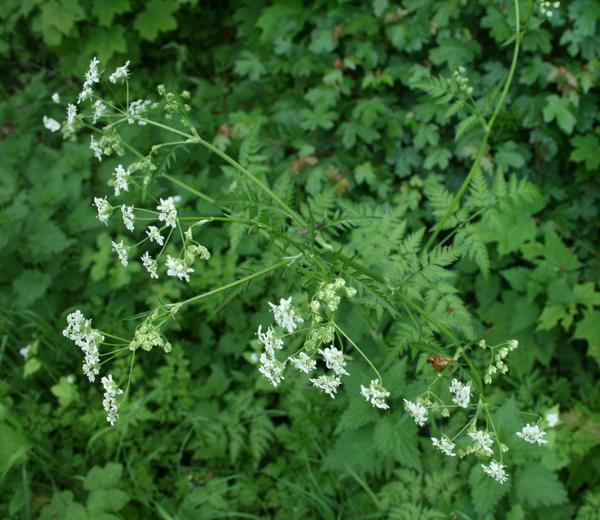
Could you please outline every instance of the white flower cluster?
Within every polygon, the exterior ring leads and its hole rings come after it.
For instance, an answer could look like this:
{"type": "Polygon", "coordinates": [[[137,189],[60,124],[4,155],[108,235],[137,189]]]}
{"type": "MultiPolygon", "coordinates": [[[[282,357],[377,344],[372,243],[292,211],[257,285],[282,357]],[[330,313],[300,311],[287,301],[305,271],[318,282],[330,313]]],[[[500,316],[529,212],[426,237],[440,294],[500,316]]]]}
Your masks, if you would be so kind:
{"type": "Polygon", "coordinates": [[[129,73],[128,68],[130,63],[129,59],[123,66],[119,67],[117,67],[113,73],[109,75],[109,81],[114,84],[117,83],[118,80],[122,78],[127,78],[129,73]]]}
{"type": "Polygon", "coordinates": [[[259,342],[264,346],[265,350],[260,357],[260,364],[259,371],[271,382],[274,387],[278,386],[284,378],[283,373],[285,365],[276,359],[275,352],[283,349],[284,343],[282,339],[277,336],[274,330],[270,325],[264,333],[262,327],[260,324],[257,333],[259,342]]]}
{"type": "Polygon", "coordinates": [[[390,392],[386,390],[381,385],[379,379],[371,380],[369,387],[362,386],[360,387],[361,395],[373,406],[382,409],[389,409],[389,405],[386,403],[386,399],[390,396],[390,392]]]}
{"type": "Polygon", "coordinates": [[[334,375],[321,375],[317,377],[309,379],[309,380],[315,387],[328,395],[333,399],[335,399],[337,389],[341,384],[341,377],[334,375]]]}
{"type": "Polygon", "coordinates": [[[104,342],[104,336],[97,330],[92,328],[91,320],[85,318],[81,311],[77,310],[67,315],[67,326],[63,331],[63,335],[74,342],[82,351],[84,355],[83,372],[88,378],[91,383],[95,380],[95,376],[99,374],[99,346],[104,342]]]}
{"type": "Polygon", "coordinates": [[[547,444],[547,440],[545,438],[546,433],[540,429],[539,425],[527,424],[521,431],[516,433],[516,435],[525,441],[529,443],[541,445],[547,444]]]}
{"type": "MultiPolygon", "coordinates": [[[[507,342],[506,346],[500,348],[495,354],[492,359],[492,361],[486,371],[484,378],[484,382],[487,384],[491,384],[493,377],[499,372],[505,375],[508,371],[508,367],[504,361],[509,353],[517,349],[519,345],[517,339],[512,339],[507,342]]],[[[483,348],[487,348],[486,344],[483,348]]]]}
{"type": "Polygon", "coordinates": [[[508,476],[504,468],[506,467],[501,463],[493,459],[487,466],[483,464],[481,466],[486,474],[502,484],[508,480],[508,476]]]}
{"type": "Polygon", "coordinates": [[[145,100],[139,99],[130,103],[128,111],[128,117],[127,121],[129,124],[133,124],[137,121],[138,125],[143,126],[147,124],[147,122],[140,118],[148,109],[151,104],[151,100],[145,100]]]}
{"type": "Polygon", "coordinates": [[[163,246],[164,244],[164,237],[160,234],[160,230],[155,226],[151,225],[147,227],[146,233],[150,241],[152,241],[156,242],[159,246],[163,246]]]}
{"type": "Polygon", "coordinates": [[[403,399],[405,408],[412,416],[415,422],[419,426],[423,426],[426,424],[427,420],[428,411],[426,407],[421,404],[417,402],[413,402],[406,399],[403,399]]]}
{"type": "Polygon", "coordinates": [[[98,212],[97,217],[102,223],[108,225],[108,220],[112,213],[113,209],[111,205],[106,198],[94,197],[94,204],[96,207],[98,212]]]}
{"type": "Polygon", "coordinates": [[[120,261],[124,267],[128,267],[128,252],[122,241],[118,243],[112,241],[112,249],[117,255],[120,261]]]}
{"type": "Polygon", "coordinates": [[[299,324],[304,322],[303,318],[295,311],[291,304],[292,299],[291,297],[287,299],[281,298],[278,305],[268,302],[274,317],[275,322],[289,333],[293,333],[299,324]]]}
{"type": "Polygon", "coordinates": [[[104,388],[104,393],[103,406],[106,413],[106,419],[113,427],[118,419],[118,411],[119,407],[116,397],[123,394],[123,392],[113,380],[112,375],[109,375],[101,378],[101,382],[104,388]]]}
{"type": "Polygon", "coordinates": [[[458,379],[452,379],[451,386],[448,388],[453,395],[453,402],[458,406],[462,408],[467,408],[470,402],[471,390],[470,385],[461,383],[458,379]]]}
{"type": "Polygon", "coordinates": [[[90,141],[90,149],[92,152],[95,158],[100,162],[102,161],[103,150],[102,149],[99,142],[97,142],[94,138],[94,136],[91,136],[90,141]]]}
{"type": "Polygon", "coordinates": [[[329,348],[322,349],[324,350],[319,349],[319,353],[323,356],[327,368],[333,371],[337,376],[350,375],[345,368],[347,363],[345,361],[343,352],[334,347],[332,343],[329,348]]]}
{"type": "Polygon", "coordinates": [[[144,267],[149,273],[151,278],[155,279],[159,278],[157,271],[158,264],[156,260],[151,257],[147,250],[141,257],[142,263],[144,267]]]}
{"type": "Polygon", "coordinates": [[[175,258],[167,254],[166,264],[167,270],[167,275],[178,278],[180,280],[185,280],[187,283],[190,280],[189,273],[194,272],[194,269],[188,266],[186,262],[182,259],[175,258]]]}
{"type": "Polygon", "coordinates": [[[442,436],[440,439],[433,437],[431,439],[434,446],[448,456],[454,457],[455,455],[454,450],[456,445],[446,436],[442,436]]]}
{"type": "Polygon", "coordinates": [[[86,99],[91,98],[93,94],[93,90],[92,88],[94,84],[99,82],[99,75],[98,70],[99,60],[95,57],[93,57],[89,65],[88,71],[86,72],[82,89],[78,97],[77,104],[79,104],[86,99]]]}
{"type": "Polygon", "coordinates": [[[121,191],[129,192],[129,184],[130,174],[123,168],[122,164],[118,164],[113,174],[115,178],[114,183],[114,190],[115,196],[120,196],[121,191]]]}
{"type": "Polygon", "coordinates": [[[466,75],[466,69],[461,66],[453,72],[453,77],[457,85],[459,90],[467,94],[467,95],[471,95],[474,89],[469,85],[469,80],[466,75]]]}
{"type": "Polygon", "coordinates": [[[544,0],[541,0],[539,7],[540,13],[547,18],[552,18],[554,10],[559,9],[560,5],[559,1],[552,2],[544,0]]]}
{"type": "Polygon", "coordinates": [[[96,124],[96,123],[100,117],[104,114],[106,110],[106,106],[103,104],[101,100],[96,100],[93,106],[94,109],[92,121],[92,124],[96,124]]]}
{"type": "Polygon", "coordinates": [[[130,232],[134,232],[134,220],[135,222],[134,207],[132,206],[121,205],[121,208],[123,221],[125,226],[130,232]]]}
{"type": "Polygon", "coordinates": [[[159,212],[159,220],[166,223],[164,224],[175,229],[177,222],[177,211],[175,207],[175,201],[173,197],[169,197],[165,199],[160,198],[160,204],[156,207],[159,212]]]}
{"type": "Polygon", "coordinates": [[[493,446],[493,440],[488,432],[482,431],[476,431],[474,432],[469,432],[468,434],[474,442],[472,449],[475,453],[480,454],[486,456],[493,456],[492,444],[493,446]]]}
{"type": "Polygon", "coordinates": [[[302,352],[295,357],[289,357],[288,359],[293,366],[298,370],[307,374],[316,369],[316,361],[308,356],[306,353],[302,352]]]}
{"type": "Polygon", "coordinates": [[[45,128],[53,133],[59,130],[60,130],[60,123],[51,117],[43,116],[42,120],[44,128],[45,128]]]}
{"type": "Polygon", "coordinates": [[[72,104],[68,104],[67,107],[67,113],[66,120],[67,128],[72,131],[75,129],[75,119],[77,115],[77,108],[76,106],[72,104]]]}

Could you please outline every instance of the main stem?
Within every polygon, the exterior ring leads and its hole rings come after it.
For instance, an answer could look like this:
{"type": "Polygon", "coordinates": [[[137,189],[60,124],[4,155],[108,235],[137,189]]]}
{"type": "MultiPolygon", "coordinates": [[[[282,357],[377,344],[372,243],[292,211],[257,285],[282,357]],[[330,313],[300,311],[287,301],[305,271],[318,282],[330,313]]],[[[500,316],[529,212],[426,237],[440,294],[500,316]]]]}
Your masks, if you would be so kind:
{"type": "Polygon", "coordinates": [[[435,226],[431,235],[426,244],[425,249],[429,250],[437,238],[447,220],[457,207],[474,176],[479,169],[480,163],[487,146],[491,130],[502,107],[513,79],[517,63],[521,36],[520,31],[520,21],[519,4],[518,0],[514,0],[515,8],[515,18],[516,28],[515,43],[512,60],[508,76],[505,82],[503,90],[492,115],[484,128],[484,136],[479,147],[477,155],[473,164],[468,174],[441,220],[435,226]]]}

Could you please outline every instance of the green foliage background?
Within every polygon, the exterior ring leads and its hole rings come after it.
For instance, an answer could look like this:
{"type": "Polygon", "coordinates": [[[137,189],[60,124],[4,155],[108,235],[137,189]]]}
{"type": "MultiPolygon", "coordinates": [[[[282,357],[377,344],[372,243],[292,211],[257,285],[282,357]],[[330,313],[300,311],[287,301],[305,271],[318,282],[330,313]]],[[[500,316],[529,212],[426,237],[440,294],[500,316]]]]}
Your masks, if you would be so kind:
{"type": "MultiPolygon", "coordinates": [[[[99,390],[81,377],[79,353],[60,335],[67,311],[82,304],[103,330],[131,331],[127,318],[159,301],[183,296],[181,285],[173,282],[150,285],[142,274],[116,265],[106,230],[96,219],[90,198],[103,193],[115,161],[94,162],[84,140],[65,142],[42,128],[42,115],[64,119],[64,108],[49,100],[55,90],[66,100],[73,99],[90,57],[96,54],[107,69],[132,60],[132,88],[141,97],[161,83],[191,92],[192,118],[203,135],[236,156],[241,143],[253,139],[257,171],[274,183],[292,180],[298,200],[312,196],[317,219],[326,219],[336,208],[353,205],[383,217],[390,243],[376,244],[360,228],[350,231],[350,245],[373,266],[390,255],[399,220],[407,220],[409,232],[431,224],[459,186],[475,154],[480,134],[466,125],[457,140],[453,129],[460,118],[412,86],[418,81],[465,67],[476,93],[492,92],[504,79],[510,58],[511,8],[505,1],[416,0],[332,1],[240,1],[203,3],[193,0],[3,0],[0,15],[0,376],[0,515],[10,518],[283,518],[555,518],[600,519],[600,434],[599,147],[600,4],[594,0],[565,1],[549,22],[536,15],[525,38],[517,74],[482,164],[483,174],[469,200],[486,204],[485,178],[515,178],[528,194],[523,200],[491,210],[472,229],[478,241],[450,277],[461,298],[448,291],[439,315],[473,313],[478,332],[493,341],[516,337],[522,345],[495,397],[503,424],[519,425],[516,403],[542,412],[559,405],[562,422],[548,433],[552,448],[533,453],[524,450],[508,485],[501,487],[485,477],[472,461],[442,458],[397,406],[381,416],[362,401],[356,389],[367,376],[356,363],[345,392],[332,402],[293,377],[277,392],[261,379],[248,357],[256,325],[267,320],[266,301],[287,293],[290,282],[277,276],[222,301],[211,300],[187,312],[168,333],[175,347],[168,357],[155,352],[142,356],[134,371],[132,391],[117,428],[106,427],[99,390]],[[26,361],[18,352],[27,343],[33,346],[26,361]]],[[[353,333],[386,370],[394,395],[410,392],[410,381],[427,367],[403,316],[380,329],[370,314],[349,306],[342,309],[353,333]]],[[[251,270],[262,245],[234,226],[213,229],[206,240],[215,257],[184,292],[192,294],[233,280],[241,268],[251,270]]],[[[216,198],[224,194],[233,177],[216,159],[196,150],[171,162],[170,173],[216,198]]],[[[183,193],[183,203],[207,212],[204,204],[183,193]]],[[[523,2],[523,18],[536,8],[523,2]]],[[[138,136],[152,144],[152,131],[138,136]]]]}

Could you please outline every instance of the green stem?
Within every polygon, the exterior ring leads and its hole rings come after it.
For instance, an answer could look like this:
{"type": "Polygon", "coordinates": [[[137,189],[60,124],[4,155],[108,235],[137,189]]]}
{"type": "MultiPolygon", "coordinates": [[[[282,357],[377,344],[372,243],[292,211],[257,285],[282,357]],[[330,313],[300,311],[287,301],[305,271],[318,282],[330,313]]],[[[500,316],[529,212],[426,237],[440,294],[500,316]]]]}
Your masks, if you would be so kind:
{"type": "Polygon", "coordinates": [[[515,44],[510,69],[501,94],[494,111],[490,119],[487,123],[484,129],[484,136],[482,140],[475,160],[468,174],[442,218],[435,226],[429,239],[426,244],[425,249],[429,250],[435,241],[449,217],[455,211],[470,183],[477,172],[482,158],[488,143],[490,133],[496,119],[503,105],[509,89],[514,77],[518,58],[521,35],[520,34],[520,24],[519,1],[514,0],[515,8],[515,21],[516,27],[515,44]]]}
{"type": "Polygon", "coordinates": [[[216,200],[209,196],[184,183],[176,178],[168,174],[164,173],[159,176],[165,178],[173,183],[195,195],[204,200],[212,204],[216,204],[216,200]]]}
{"type": "Polygon", "coordinates": [[[264,275],[288,264],[288,260],[283,260],[273,265],[251,274],[247,276],[218,288],[196,296],[190,298],[181,302],[170,304],[166,307],[180,307],[214,295],[237,286],[264,275]]]}
{"type": "Polygon", "coordinates": [[[276,195],[266,184],[262,182],[243,166],[217,147],[198,136],[194,140],[218,156],[237,170],[244,175],[261,190],[265,193],[283,209],[291,219],[301,226],[306,226],[306,223],[303,218],[276,195]]]}
{"type": "Polygon", "coordinates": [[[378,378],[381,385],[383,385],[383,379],[381,375],[377,369],[370,360],[363,352],[353,341],[335,322],[331,322],[335,328],[339,333],[343,335],[346,339],[361,355],[366,361],[376,374],[378,378]]]}

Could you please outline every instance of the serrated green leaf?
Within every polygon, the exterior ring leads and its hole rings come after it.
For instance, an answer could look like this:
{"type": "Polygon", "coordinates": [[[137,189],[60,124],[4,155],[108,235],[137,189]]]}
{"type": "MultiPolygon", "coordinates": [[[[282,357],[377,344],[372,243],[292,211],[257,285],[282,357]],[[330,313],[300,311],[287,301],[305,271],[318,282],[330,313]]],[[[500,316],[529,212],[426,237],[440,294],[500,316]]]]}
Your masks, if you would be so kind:
{"type": "Polygon", "coordinates": [[[381,456],[387,457],[391,456],[401,464],[415,469],[421,471],[421,465],[418,447],[417,434],[417,427],[409,418],[406,414],[392,413],[380,419],[376,425],[373,434],[373,442],[381,456]]]}
{"type": "Polygon", "coordinates": [[[151,0],[145,4],[145,9],[135,17],[134,26],[143,39],[154,41],[160,32],[166,32],[177,28],[177,21],[173,15],[179,8],[178,3],[167,0],[151,0]]]}
{"type": "Polygon", "coordinates": [[[533,507],[559,505],[567,502],[567,494],[562,484],[554,472],[539,464],[529,464],[518,469],[515,478],[515,488],[518,499],[523,503],[533,507]]]}
{"type": "Polygon", "coordinates": [[[471,491],[471,499],[476,512],[482,517],[494,511],[502,497],[506,495],[511,488],[511,481],[501,484],[484,473],[479,462],[472,469],[469,478],[469,483],[471,491]]]}

